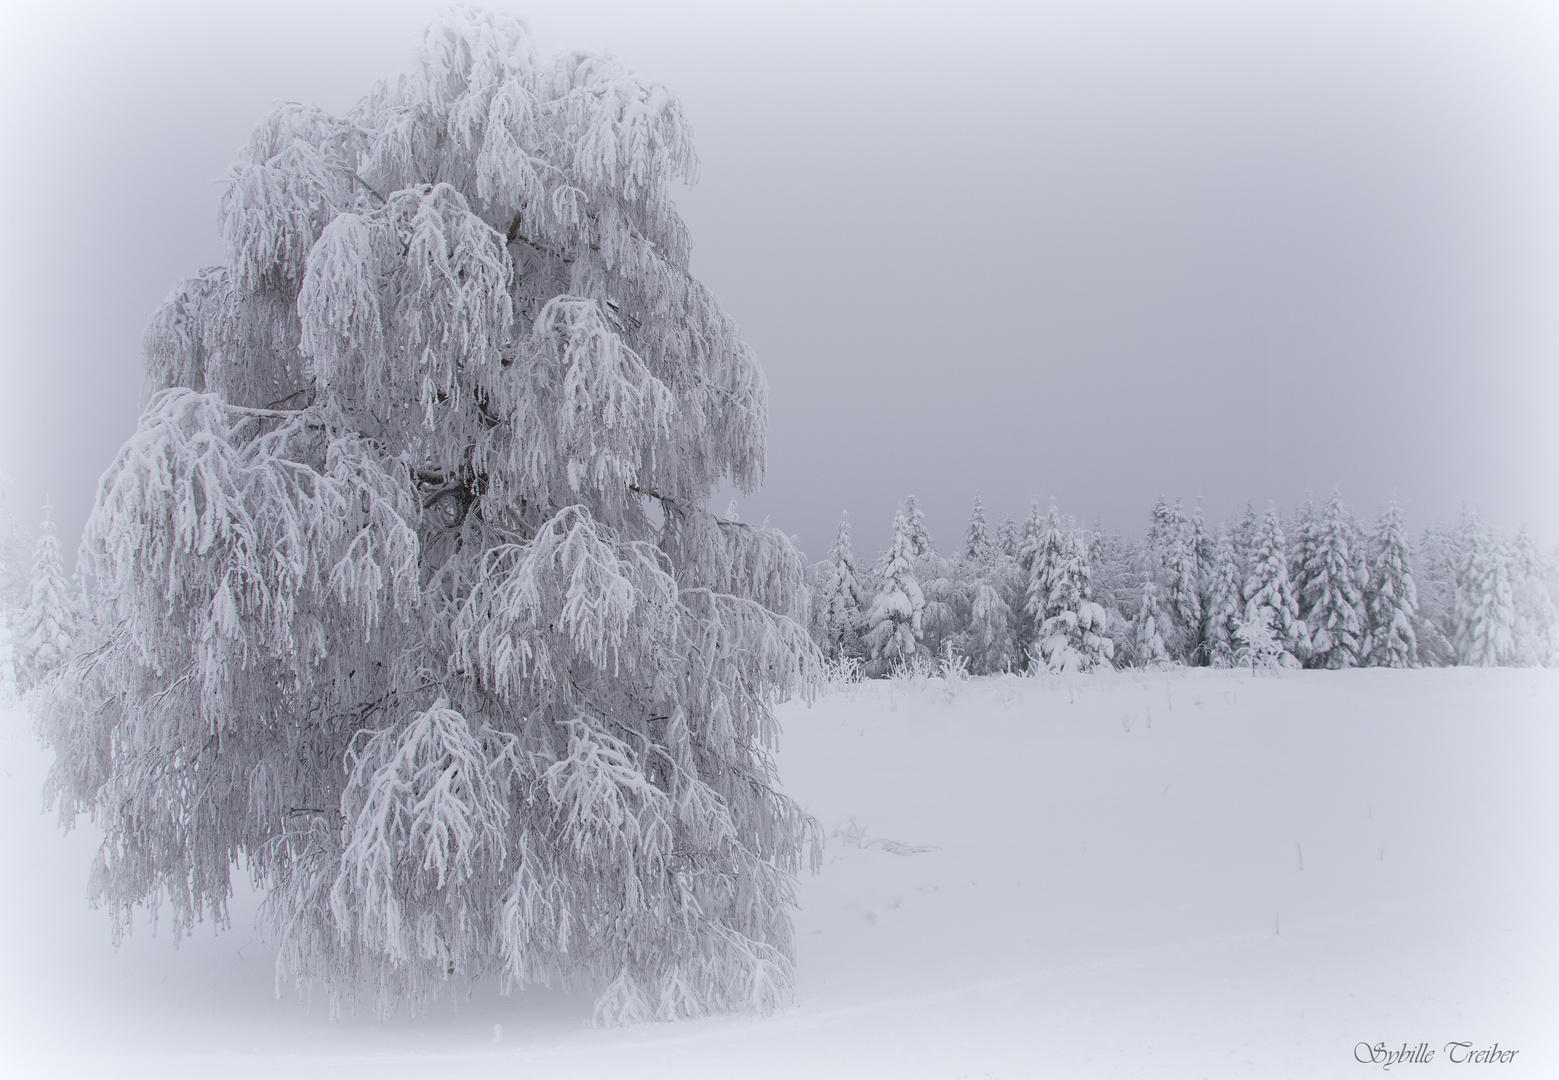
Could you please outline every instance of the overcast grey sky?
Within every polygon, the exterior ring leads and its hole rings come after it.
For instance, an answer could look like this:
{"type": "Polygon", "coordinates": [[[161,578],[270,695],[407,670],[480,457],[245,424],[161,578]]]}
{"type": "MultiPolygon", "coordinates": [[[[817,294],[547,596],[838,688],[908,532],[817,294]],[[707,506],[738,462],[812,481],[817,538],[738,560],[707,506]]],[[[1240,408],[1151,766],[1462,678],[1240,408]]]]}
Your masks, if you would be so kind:
{"type": "MultiPolygon", "coordinates": [[[[939,544],[956,546],[976,487],[995,517],[1054,494],[1064,512],[1139,532],[1157,492],[1201,497],[1212,520],[1337,486],[1364,517],[1397,492],[1416,526],[1471,504],[1508,529],[1527,524],[1547,547],[1559,534],[1559,24],[1552,4],[1382,2],[973,4],[709,4],[540,0],[516,5],[544,50],[609,49],[680,96],[696,134],[703,179],[679,201],[694,237],[695,269],[742,325],[771,382],[768,488],[741,509],[798,534],[809,557],[825,556],[840,508],[850,509],[859,553],[884,546],[896,499],[918,493],[939,544]]],[[[338,111],[405,65],[436,3],[267,0],[248,4],[7,5],[0,19],[0,195],[4,199],[0,469],[12,476],[11,508],[31,527],[47,493],[73,546],[90,507],[95,481],[134,426],[139,404],[138,342],[145,319],[178,277],[222,260],[214,219],[225,165],[272,102],[295,99],[338,111]]]]}

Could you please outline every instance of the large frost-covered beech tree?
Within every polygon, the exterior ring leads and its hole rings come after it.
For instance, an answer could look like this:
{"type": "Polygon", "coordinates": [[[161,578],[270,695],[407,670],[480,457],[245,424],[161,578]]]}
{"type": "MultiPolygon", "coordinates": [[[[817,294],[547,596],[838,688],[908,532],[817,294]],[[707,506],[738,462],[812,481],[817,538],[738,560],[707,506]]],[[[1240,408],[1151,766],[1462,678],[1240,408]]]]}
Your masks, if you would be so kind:
{"type": "Polygon", "coordinates": [[[773,700],[812,684],[819,656],[796,620],[805,608],[801,559],[781,532],[717,520],[705,507],[718,484],[753,490],[764,474],[767,384],[733,322],[689,271],[689,239],[669,191],[696,168],[688,127],[675,97],[610,57],[579,52],[539,59],[522,24],[508,16],[455,7],[427,29],[415,71],[378,87],[344,116],[283,104],[261,123],[229,174],[221,222],[227,262],[178,283],[150,322],[143,351],[150,396],[137,431],[103,476],[84,542],[97,616],[44,704],[43,732],[58,754],[48,788],[66,822],[85,812],[106,832],[90,890],[125,923],[134,907],[166,905],[177,933],[206,917],[221,921],[238,864],[269,894],[264,911],[279,949],[278,980],[325,987],[334,1010],[366,987],[382,1012],[424,1005],[452,980],[494,975],[510,987],[557,982],[594,988],[601,1023],[774,1006],[791,987],[793,874],[817,856],[815,824],[775,788],[773,700]]]}

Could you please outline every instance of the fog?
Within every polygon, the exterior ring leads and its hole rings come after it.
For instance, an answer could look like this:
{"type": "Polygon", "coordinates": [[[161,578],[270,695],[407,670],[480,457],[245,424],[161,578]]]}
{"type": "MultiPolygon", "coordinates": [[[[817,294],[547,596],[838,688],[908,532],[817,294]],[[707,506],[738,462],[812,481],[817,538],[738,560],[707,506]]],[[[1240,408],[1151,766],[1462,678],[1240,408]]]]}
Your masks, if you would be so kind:
{"type": "MultiPolygon", "coordinates": [[[[1273,498],[1284,508],[1337,487],[1364,518],[1395,493],[1416,527],[1472,506],[1509,530],[1527,524],[1545,547],[1559,539],[1559,374],[1559,22],[1547,5],[1368,3],[975,5],[548,3],[519,4],[542,49],[608,49],[679,95],[696,133],[702,179],[678,200],[694,237],[694,270],[725,303],[762,359],[771,387],[768,485],[739,508],[797,535],[811,558],[825,555],[840,509],[851,511],[859,552],[883,546],[895,501],[916,493],[943,548],[956,545],[976,488],[995,519],[1053,495],[1067,514],[1138,532],[1157,493],[1196,499],[1215,522],[1273,498]]],[[[71,547],[90,509],[95,481],[134,426],[140,403],[139,338],[146,318],[177,278],[223,259],[214,220],[226,163],[273,101],[295,99],[339,111],[410,61],[420,29],[439,5],[398,2],[153,5],[10,9],[0,39],[5,235],[0,283],[0,469],[12,477],[9,508],[31,527],[49,496],[71,547]]]]}

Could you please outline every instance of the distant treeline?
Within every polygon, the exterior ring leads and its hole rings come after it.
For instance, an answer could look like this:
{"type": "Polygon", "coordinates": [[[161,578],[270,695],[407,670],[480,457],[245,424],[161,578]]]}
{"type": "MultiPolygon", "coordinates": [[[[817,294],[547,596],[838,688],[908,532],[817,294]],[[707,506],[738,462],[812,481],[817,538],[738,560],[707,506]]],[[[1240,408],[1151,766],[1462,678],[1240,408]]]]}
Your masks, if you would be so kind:
{"type": "Polygon", "coordinates": [[[1103,667],[1232,666],[1342,668],[1360,666],[1559,665],[1559,551],[1543,555],[1524,531],[1509,539],[1469,512],[1455,525],[1430,525],[1414,544],[1395,501],[1366,530],[1335,492],[1323,507],[1307,500],[1285,519],[1271,503],[1263,515],[1249,505],[1239,521],[1210,527],[1199,510],[1159,497],[1141,538],[1088,527],[1035,500],[1021,527],[1010,516],[992,528],[977,494],[963,543],[946,555],[933,544],[913,495],[902,500],[895,514],[889,546],[869,567],[856,564],[847,514],[827,558],[810,565],[811,633],[830,661],[859,662],[873,675],[919,660],[944,660],[977,674],[1024,670],[1079,671],[1103,667]]]}

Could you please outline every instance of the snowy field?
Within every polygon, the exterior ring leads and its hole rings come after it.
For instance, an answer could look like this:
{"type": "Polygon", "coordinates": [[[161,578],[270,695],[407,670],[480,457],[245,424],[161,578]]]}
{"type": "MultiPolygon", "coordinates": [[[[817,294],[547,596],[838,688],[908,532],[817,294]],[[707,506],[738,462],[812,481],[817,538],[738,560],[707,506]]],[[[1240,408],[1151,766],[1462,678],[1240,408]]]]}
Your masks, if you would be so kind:
{"type": "Polygon", "coordinates": [[[105,916],[82,901],[96,838],[86,827],[64,839],[38,809],[45,761],[21,712],[0,713],[5,994],[0,1030],[0,1072],[16,1076],[999,1077],[1320,1077],[1377,1074],[1358,1044],[1432,1048],[1433,1061],[1395,1065],[1389,1075],[1459,1075],[1446,1043],[1518,1052],[1479,1076],[1559,1076],[1559,671],[1454,669],[1265,675],[1198,672],[862,685],[782,712],[785,734],[779,761],[786,787],[830,832],[823,873],[800,884],[798,1004],[771,1018],[740,1017],[618,1030],[590,1030],[588,997],[540,993],[505,1000],[485,986],[427,1016],[382,1026],[363,1016],[331,1026],[322,1007],[275,999],[271,960],[252,927],[255,897],[235,899],[232,929],[172,946],[144,925],[116,952],[105,916]]]}

